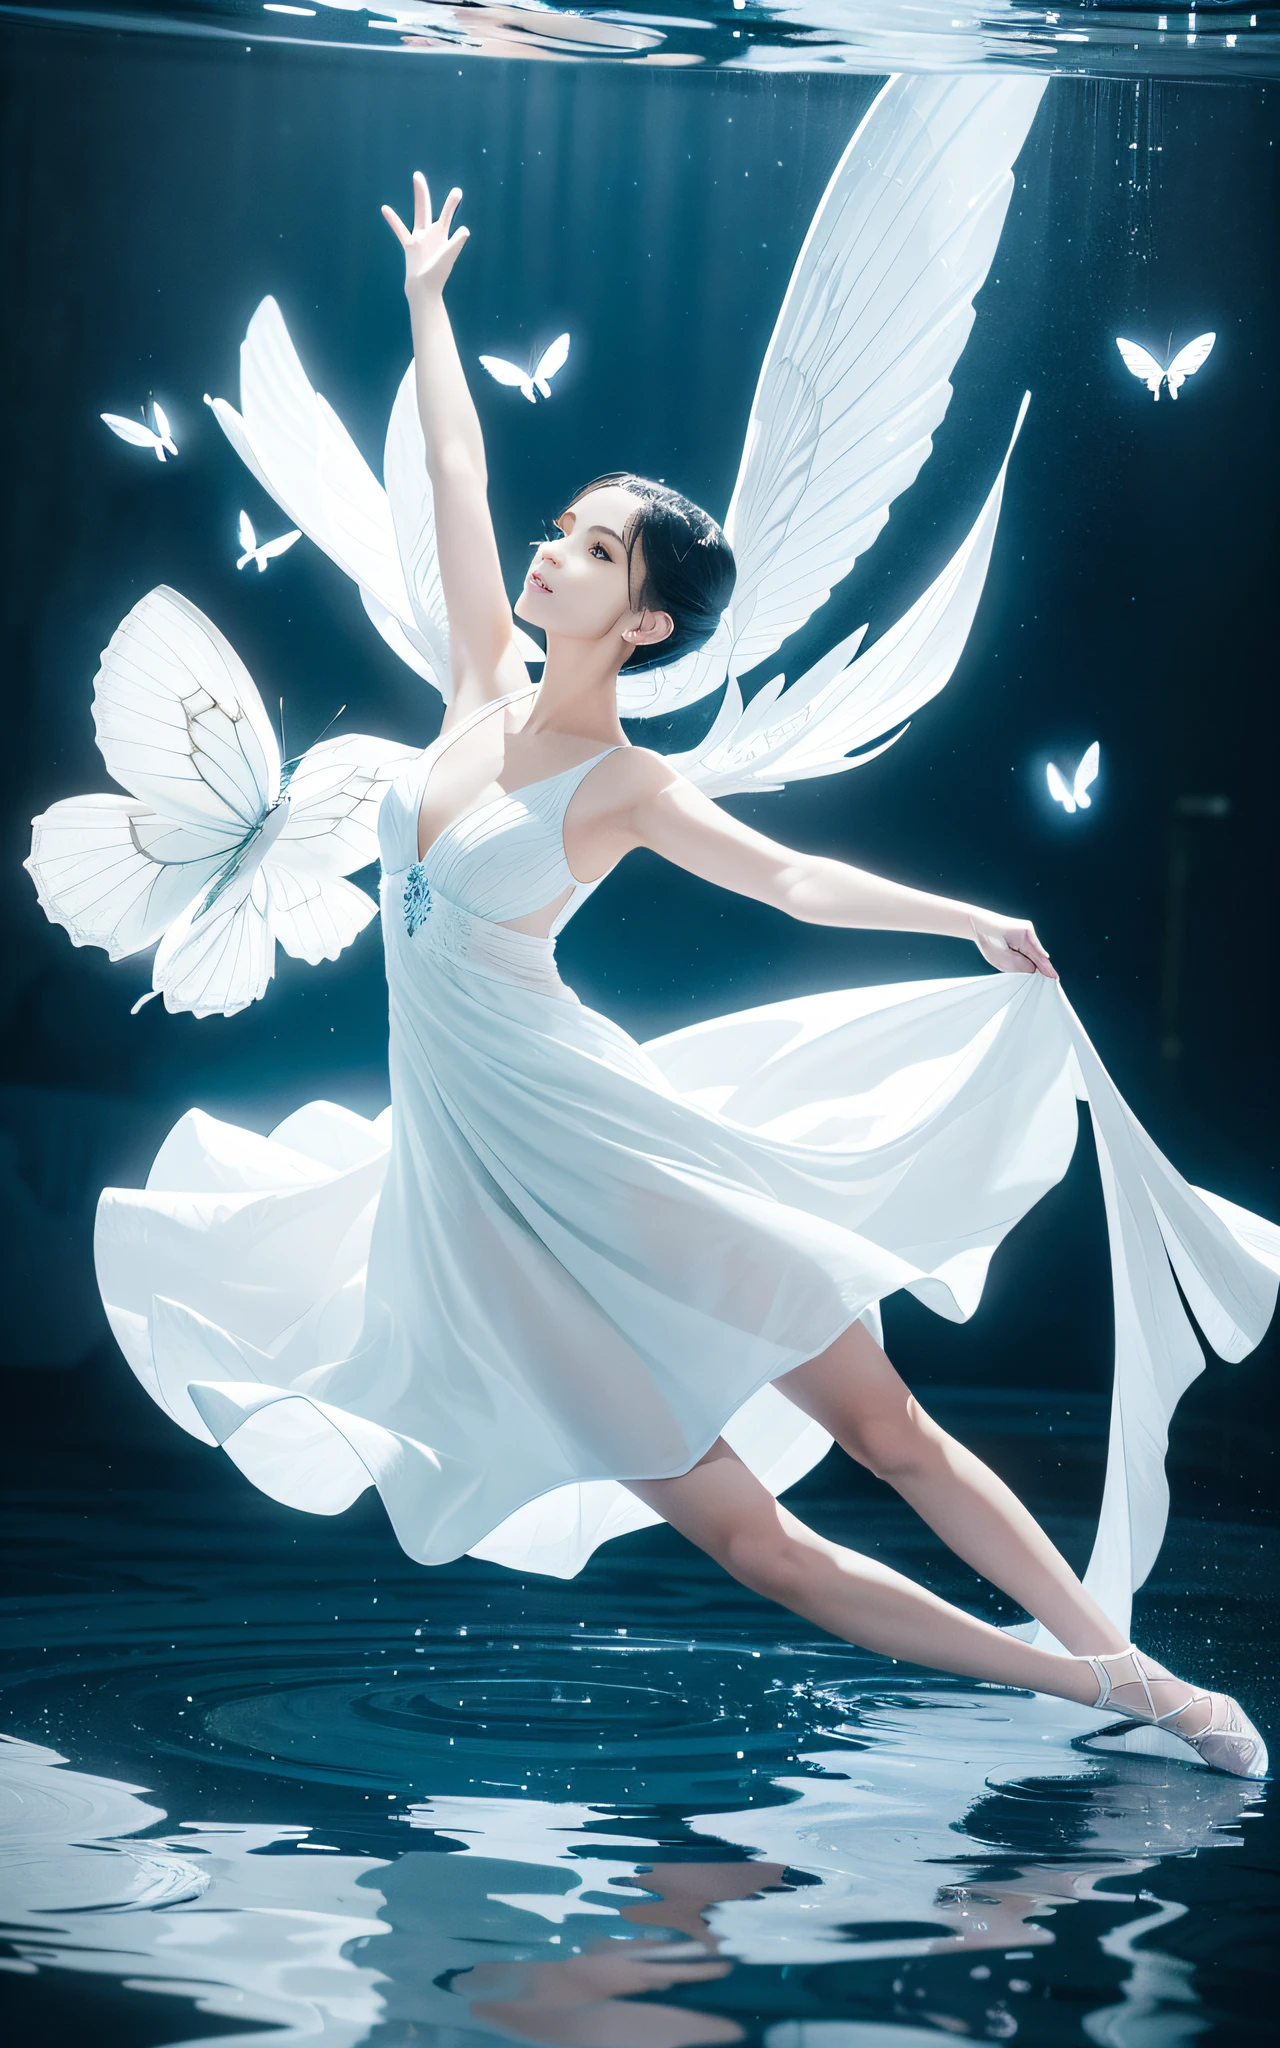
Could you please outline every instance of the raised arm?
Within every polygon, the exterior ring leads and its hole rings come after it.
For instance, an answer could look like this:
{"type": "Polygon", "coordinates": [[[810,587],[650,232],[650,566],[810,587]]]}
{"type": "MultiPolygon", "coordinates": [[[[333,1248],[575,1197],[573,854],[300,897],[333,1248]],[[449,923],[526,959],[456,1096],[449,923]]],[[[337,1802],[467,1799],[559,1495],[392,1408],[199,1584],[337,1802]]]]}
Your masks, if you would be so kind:
{"type": "Polygon", "coordinates": [[[409,230],[390,206],[381,211],[405,252],[405,293],[410,308],[418,403],[433,494],[439,567],[449,624],[454,693],[444,726],[472,713],[481,703],[526,685],[529,675],[513,641],[513,616],[505,591],[487,495],[487,472],[481,430],[444,304],[444,287],[470,231],[451,227],[462,192],[454,187],[434,221],[425,176],[414,174],[414,222],[409,230]]]}
{"type": "Polygon", "coordinates": [[[972,940],[989,963],[1003,971],[1058,977],[1029,920],[1004,916],[979,906],[920,891],[833,859],[789,849],[732,818],[657,756],[636,750],[617,756],[611,810],[602,769],[596,819],[584,804],[579,823],[570,812],[573,831],[583,833],[581,852],[565,837],[572,865],[589,854],[599,866],[640,844],[705,880],[767,904],[803,922],[841,927],[928,933],[972,940]]]}

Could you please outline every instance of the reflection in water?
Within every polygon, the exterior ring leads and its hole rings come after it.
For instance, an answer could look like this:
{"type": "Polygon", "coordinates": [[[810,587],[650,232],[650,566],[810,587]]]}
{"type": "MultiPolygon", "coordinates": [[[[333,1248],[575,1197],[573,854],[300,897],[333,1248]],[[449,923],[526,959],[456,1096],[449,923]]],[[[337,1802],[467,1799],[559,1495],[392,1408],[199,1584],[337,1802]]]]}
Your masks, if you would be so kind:
{"type": "Polygon", "coordinates": [[[1093,1746],[1097,1717],[1063,1703],[943,1686],[881,1690],[846,1683],[813,1689],[790,1767],[737,1779],[740,1804],[723,1811],[728,1780],[700,1781],[696,1759],[667,1807],[461,1792],[395,1807],[387,1853],[346,1852],[334,1827],[187,1819],[176,1828],[140,1788],[72,1769],[53,1750],[9,1739],[0,1746],[0,1912],[11,1930],[10,1971],[75,1970],[191,2000],[190,2044],[206,2038],[200,2014],[236,2021],[246,2042],[434,2040],[451,2048],[491,2040],[644,2048],[747,2039],[739,2013],[766,2014],[765,2048],[904,2048],[942,2032],[1009,2039],[1046,1991],[1046,1952],[1068,1941],[1088,2039],[1115,2048],[1179,2048],[1203,2028],[1188,1964],[1159,1950],[1159,1932],[1187,1909],[1153,1890],[1166,1859],[1236,1846],[1263,1793],[1181,1763],[1093,1746]]]}

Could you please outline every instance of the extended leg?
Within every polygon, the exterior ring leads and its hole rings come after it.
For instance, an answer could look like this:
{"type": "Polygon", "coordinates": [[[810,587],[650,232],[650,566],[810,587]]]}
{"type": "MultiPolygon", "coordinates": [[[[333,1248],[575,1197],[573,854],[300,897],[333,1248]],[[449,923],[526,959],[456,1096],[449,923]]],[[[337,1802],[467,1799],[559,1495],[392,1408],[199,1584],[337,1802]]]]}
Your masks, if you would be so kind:
{"type": "Polygon", "coordinates": [[[1028,1688],[1093,1705],[1100,1687],[1087,1658],[1064,1657],[1036,1649],[941,1599],[890,1568],[816,1534],[778,1502],[721,1439],[690,1473],[671,1479],[630,1483],[631,1490],[744,1584],[843,1639],[888,1656],[982,1680],[1028,1688]]]}
{"type": "Polygon", "coordinates": [[[1084,1654],[1123,1650],[1127,1640],[1110,1622],[1027,1509],[997,1475],[925,1414],[866,1327],[855,1323],[827,1351],[775,1382],[779,1390],[825,1427],[846,1452],[894,1487],[958,1556],[1042,1622],[1069,1651],[1084,1654]]]}
{"type": "Polygon", "coordinates": [[[1091,1706],[1115,1706],[1138,1719],[1158,1722],[1191,1745],[1206,1763],[1245,1777],[1265,1776],[1268,1766],[1265,1743],[1236,1701],[1226,1695],[1196,1691],[1130,1645],[1111,1653],[1062,1656],[1033,1647],[938,1598],[888,1567],[819,1536],[781,1505],[721,1439],[689,1473],[673,1479],[629,1483],[633,1492],[743,1583],[841,1638],[888,1656],[983,1680],[1036,1690],[1091,1706]]]}

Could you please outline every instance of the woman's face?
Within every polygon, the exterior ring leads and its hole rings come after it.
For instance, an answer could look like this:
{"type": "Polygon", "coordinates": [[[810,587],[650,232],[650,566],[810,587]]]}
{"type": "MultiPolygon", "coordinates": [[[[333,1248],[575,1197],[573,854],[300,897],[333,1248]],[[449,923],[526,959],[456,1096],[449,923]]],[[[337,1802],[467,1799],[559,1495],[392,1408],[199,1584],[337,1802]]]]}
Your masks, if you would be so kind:
{"type": "Polygon", "coordinates": [[[548,636],[595,642],[616,636],[620,662],[637,646],[652,645],[671,632],[671,622],[665,613],[635,610],[631,592],[642,587],[644,572],[641,545],[637,542],[629,567],[625,537],[629,523],[641,507],[639,498],[619,486],[607,485],[588,492],[560,515],[557,536],[538,545],[514,609],[519,618],[542,629],[548,636]],[[636,638],[621,639],[628,632],[636,638]]]}

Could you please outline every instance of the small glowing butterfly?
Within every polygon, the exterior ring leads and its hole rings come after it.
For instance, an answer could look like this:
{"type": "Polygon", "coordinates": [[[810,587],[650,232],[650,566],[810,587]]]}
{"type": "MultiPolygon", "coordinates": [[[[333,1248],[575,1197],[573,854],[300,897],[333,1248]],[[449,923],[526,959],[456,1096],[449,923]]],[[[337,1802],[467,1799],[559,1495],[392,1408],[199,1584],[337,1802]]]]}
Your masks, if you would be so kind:
{"type": "Polygon", "coordinates": [[[1070,787],[1052,761],[1047,765],[1046,776],[1049,793],[1070,815],[1091,805],[1089,790],[1099,771],[1100,757],[1100,744],[1096,740],[1088,747],[1075,772],[1070,787]]]}
{"type": "Polygon", "coordinates": [[[168,454],[176,457],[178,450],[173,439],[169,421],[160,402],[153,399],[151,403],[154,429],[141,422],[110,413],[103,413],[99,416],[114,434],[131,445],[150,448],[162,463],[168,454]]]}
{"type": "Polygon", "coordinates": [[[1144,382],[1158,403],[1162,383],[1167,383],[1170,398],[1176,400],[1180,386],[1204,364],[1212,350],[1216,339],[1215,332],[1208,332],[1197,337],[1186,345],[1166,364],[1162,364],[1145,348],[1124,338],[1116,337],[1116,345],[1129,372],[1144,382]]]}
{"type": "Polygon", "coordinates": [[[249,514],[242,509],[239,515],[238,529],[239,545],[243,551],[236,564],[237,570],[242,570],[251,562],[255,563],[260,573],[265,571],[268,561],[286,552],[301,536],[300,529],[293,529],[272,540],[259,544],[249,514]]]}
{"type": "Polygon", "coordinates": [[[534,404],[536,392],[546,399],[551,396],[549,379],[563,367],[569,353],[570,335],[564,332],[550,344],[527,372],[504,359],[482,354],[478,361],[496,381],[507,386],[518,387],[529,402],[534,404]]]}

